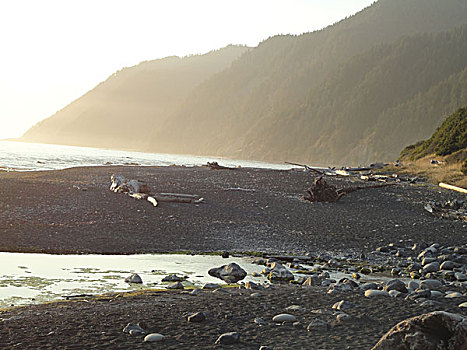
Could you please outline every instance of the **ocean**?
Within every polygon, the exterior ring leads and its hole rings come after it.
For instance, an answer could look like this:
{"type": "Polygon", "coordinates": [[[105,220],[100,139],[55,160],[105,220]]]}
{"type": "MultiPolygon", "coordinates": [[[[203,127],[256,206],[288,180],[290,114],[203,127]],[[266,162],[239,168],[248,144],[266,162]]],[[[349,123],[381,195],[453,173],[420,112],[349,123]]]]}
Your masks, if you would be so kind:
{"type": "Polygon", "coordinates": [[[174,165],[197,166],[205,164],[208,162],[217,161],[220,165],[275,169],[290,169],[291,166],[284,164],[274,164],[255,161],[237,160],[215,157],[168,154],[135,152],[83,147],[45,144],[28,143],[7,141],[0,141],[0,171],[23,171],[56,170],[74,167],[89,166],[118,165],[165,166],[174,165]]]}

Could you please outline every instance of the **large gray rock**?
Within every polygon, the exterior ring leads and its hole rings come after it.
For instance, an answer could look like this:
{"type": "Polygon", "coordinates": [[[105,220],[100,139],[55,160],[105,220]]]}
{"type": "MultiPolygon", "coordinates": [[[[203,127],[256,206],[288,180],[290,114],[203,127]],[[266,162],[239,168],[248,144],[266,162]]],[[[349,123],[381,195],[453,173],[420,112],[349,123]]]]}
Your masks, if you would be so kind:
{"type": "Polygon", "coordinates": [[[393,279],[395,280],[391,280],[384,283],[383,290],[386,291],[394,291],[392,290],[398,291],[402,293],[408,293],[405,283],[397,279],[393,279]]]}
{"type": "Polygon", "coordinates": [[[132,283],[141,284],[143,283],[141,278],[137,273],[133,273],[133,274],[127,277],[126,277],[124,281],[128,283],[132,283]]]}
{"type": "Polygon", "coordinates": [[[420,282],[419,287],[422,289],[434,289],[442,287],[442,285],[443,285],[441,281],[433,279],[427,279],[420,282]]]}
{"type": "Polygon", "coordinates": [[[267,277],[270,281],[289,281],[294,280],[294,275],[285,267],[281,264],[277,262],[273,262],[270,267],[269,273],[267,277]]]}
{"type": "Polygon", "coordinates": [[[439,311],[425,314],[404,320],[396,325],[387,332],[371,350],[467,350],[467,319],[460,315],[439,311]]]}
{"type": "Polygon", "coordinates": [[[435,272],[439,270],[440,269],[440,265],[439,262],[435,261],[425,265],[422,270],[425,273],[435,272]]]}
{"type": "Polygon", "coordinates": [[[219,278],[228,283],[235,283],[245,278],[248,273],[243,269],[236,263],[232,263],[216,268],[211,268],[208,272],[209,275],[219,278]]]}

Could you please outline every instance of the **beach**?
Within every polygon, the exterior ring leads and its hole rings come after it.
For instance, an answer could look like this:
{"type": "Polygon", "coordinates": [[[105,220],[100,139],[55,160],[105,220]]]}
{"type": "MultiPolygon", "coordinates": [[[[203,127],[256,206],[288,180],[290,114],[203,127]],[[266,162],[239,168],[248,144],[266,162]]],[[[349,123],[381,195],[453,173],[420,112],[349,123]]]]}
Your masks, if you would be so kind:
{"type": "MultiPolygon", "coordinates": [[[[313,174],[294,170],[273,170],[246,168],[211,170],[206,167],[133,167],[101,166],[37,172],[0,172],[0,250],[13,252],[129,254],[170,252],[208,253],[225,252],[259,256],[305,256],[317,260],[326,257],[341,265],[346,261],[366,261],[369,265],[384,264],[389,268],[399,259],[395,253],[380,247],[396,247],[407,256],[420,253],[420,249],[411,254],[411,247],[416,243],[437,244],[439,251],[455,251],[461,261],[466,256],[461,248],[466,246],[467,223],[436,218],[423,209],[425,203],[464,198],[462,194],[447,191],[425,183],[410,184],[405,182],[382,188],[361,189],[348,194],[337,203],[311,203],[300,198],[317,177],[313,174]],[[153,193],[177,193],[197,195],[205,200],[196,204],[160,202],[156,208],[149,202],[109,191],[110,178],[114,173],[146,183],[153,193]]],[[[201,291],[195,296],[187,290],[123,293],[79,298],[75,300],[4,309],[0,314],[0,348],[54,348],[110,348],[206,349],[219,348],[258,349],[262,346],[277,349],[369,349],[395,324],[409,317],[437,310],[466,315],[466,309],[458,306],[467,300],[465,285],[444,283],[437,288],[443,298],[411,298],[406,294],[390,297],[366,297],[362,288],[339,289],[331,293],[326,285],[275,284],[257,289],[249,289],[244,286],[201,291]],[[148,333],[164,334],[163,342],[145,343],[142,336],[132,336],[121,331],[129,323],[138,323],[148,333]],[[217,338],[225,332],[239,332],[239,343],[228,345],[215,344],[217,338]],[[353,305],[346,311],[347,318],[339,318],[332,306],[343,299],[353,305]],[[293,323],[273,323],[272,317],[281,313],[293,314],[297,320],[293,323]],[[187,315],[204,311],[206,318],[203,322],[187,322],[187,315]],[[327,323],[326,330],[306,329],[315,318],[327,323]],[[444,298],[448,292],[461,293],[457,298],[444,298]]],[[[367,185],[363,181],[347,177],[326,177],[327,181],[339,188],[367,185]]]]}

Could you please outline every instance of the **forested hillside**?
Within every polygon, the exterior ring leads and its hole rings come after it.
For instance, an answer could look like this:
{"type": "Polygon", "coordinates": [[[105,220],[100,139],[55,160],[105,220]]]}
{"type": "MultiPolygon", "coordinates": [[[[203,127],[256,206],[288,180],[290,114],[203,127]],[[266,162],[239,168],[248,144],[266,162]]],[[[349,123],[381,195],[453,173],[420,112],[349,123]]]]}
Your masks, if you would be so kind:
{"type": "Polygon", "coordinates": [[[45,142],[70,143],[115,148],[137,148],[145,151],[213,155],[273,161],[300,161],[319,165],[345,165],[395,159],[404,146],[431,135],[443,118],[467,103],[467,2],[463,0],[381,0],[359,13],[323,30],[298,36],[285,35],[269,38],[253,49],[230,47],[228,56],[222,50],[217,53],[218,65],[204,65],[206,58],[211,56],[195,56],[199,65],[188,59],[170,58],[153,62],[161,70],[147,70],[148,62],[120,72],[46,121],[27,132],[24,139],[45,142]]]}
{"type": "Polygon", "coordinates": [[[122,149],[142,149],[147,143],[150,131],[159,126],[195,87],[216,73],[225,69],[237,58],[249,50],[246,46],[231,46],[203,55],[196,55],[182,58],[176,57],[168,57],[163,59],[143,62],[136,66],[122,69],[114,74],[105,81],[51,117],[37,124],[21,138],[26,141],[89,146],[122,149]]]}

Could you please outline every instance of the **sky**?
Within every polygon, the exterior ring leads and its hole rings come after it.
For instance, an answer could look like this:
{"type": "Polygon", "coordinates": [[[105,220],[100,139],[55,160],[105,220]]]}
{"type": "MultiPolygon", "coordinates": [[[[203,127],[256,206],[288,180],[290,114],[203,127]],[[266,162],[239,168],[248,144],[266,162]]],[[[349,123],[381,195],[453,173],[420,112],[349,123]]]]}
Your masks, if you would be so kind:
{"type": "Polygon", "coordinates": [[[18,137],[37,122],[50,116],[93,88],[112,74],[124,67],[130,67],[140,62],[174,55],[181,56],[205,53],[234,43],[253,47],[269,37],[279,34],[300,34],[320,29],[351,15],[370,5],[374,0],[166,0],[0,0],[0,139],[18,137]]]}

